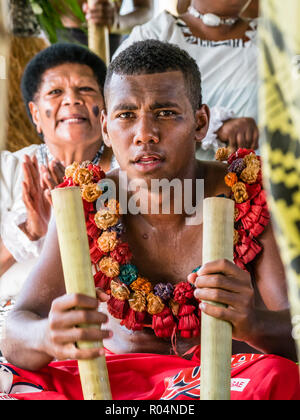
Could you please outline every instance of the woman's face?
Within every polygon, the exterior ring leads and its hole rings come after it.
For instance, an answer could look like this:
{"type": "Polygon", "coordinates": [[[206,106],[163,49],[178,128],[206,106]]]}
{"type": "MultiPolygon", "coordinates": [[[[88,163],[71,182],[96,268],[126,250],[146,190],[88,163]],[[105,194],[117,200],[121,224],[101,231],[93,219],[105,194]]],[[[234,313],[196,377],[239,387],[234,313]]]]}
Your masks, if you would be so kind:
{"type": "Polygon", "coordinates": [[[240,13],[247,3],[248,0],[192,0],[191,3],[195,8],[203,13],[214,13],[220,16],[235,16],[240,14],[240,13]]]}
{"type": "Polygon", "coordinates": [[[69,143],[76,144],[85,143],[86,145],[94,143],[101,138],[101,132],[100,115],[104,105],[103,97],[99,86],[92,69],[88,65],[66,63],[47,70],[43,75],[39,90],[34,100],[29,105],[33,120],[39,133],[43,133],[45,142],[52,144],[61,145],[69,143]]]}

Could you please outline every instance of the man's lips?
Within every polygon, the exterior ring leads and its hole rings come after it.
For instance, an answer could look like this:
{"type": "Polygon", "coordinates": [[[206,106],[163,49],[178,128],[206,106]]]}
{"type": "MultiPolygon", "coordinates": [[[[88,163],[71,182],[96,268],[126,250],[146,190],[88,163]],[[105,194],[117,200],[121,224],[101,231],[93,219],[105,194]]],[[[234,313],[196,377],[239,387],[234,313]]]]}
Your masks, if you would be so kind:
{"type": "Polygon", "coordinates": [[[148,165],[158,163],[164,161],[165,159],[163,155],[156,153],[141,153],[137,155],[136,155],[132,162],[135,164],[148,165]]]}

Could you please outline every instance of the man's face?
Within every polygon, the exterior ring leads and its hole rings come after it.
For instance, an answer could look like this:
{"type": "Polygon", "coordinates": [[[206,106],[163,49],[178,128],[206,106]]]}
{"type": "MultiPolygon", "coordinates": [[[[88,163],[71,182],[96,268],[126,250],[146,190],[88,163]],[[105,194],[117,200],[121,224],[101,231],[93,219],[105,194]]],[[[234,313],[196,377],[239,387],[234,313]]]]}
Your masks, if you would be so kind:
{"type": "Polygon", "coordinates": [[[34,101],[29,104],[33,120],[39,132],[43,132],[46,143],[59,144],[71,143],[78,144],[82,142],[88,145],[98,140],[101,136],[101,131],[100,114],[104,104],[103,97],[96,79],[91,68],[85,65],[68,63],[49,69],[43,75],[41,84],[34,101]]]}
{"type": "Polygon", "coordinates": [[[185,87],[184,77],[180,71],[171,71],[171,72],[143,75],[126,76],[114,74],[106,91],[106,111],[102,115],[102,122],[104,139],[107,144],[111,146],[122,170],[127,171],[128,178],[160,179],[164,178],[171,179],[184,177],[195,158],[195,141],[201,141],[206,134],[208,122],[208,112],[205,105],[195,113],[193,109],[185,87]]]}

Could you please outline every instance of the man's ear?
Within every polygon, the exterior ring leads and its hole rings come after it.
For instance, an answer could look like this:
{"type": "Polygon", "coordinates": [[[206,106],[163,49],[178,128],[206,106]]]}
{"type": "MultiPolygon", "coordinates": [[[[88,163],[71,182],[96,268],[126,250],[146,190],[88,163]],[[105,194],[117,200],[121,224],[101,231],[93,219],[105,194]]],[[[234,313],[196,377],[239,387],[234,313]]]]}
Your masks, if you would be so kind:
{"type": "Polygon", "coordinates": [[[38,133],[38,134],[42,134],[42,131],[40,121],[40,116],[38,107],[35,103],[31,101],[28,105],[32,118],[34,124],[38,133]]]}
{"type": "Polygon", "coordinates": [[[197,126],[195,134],[195,138],[196,142],[200,142],[206,137],[209,126],[210,120],[210,111],[208,106],[204,104],[196,111],[196,113],[195,117],[197,126]]]}
{"type": "Polygon", "coordinates": [[[102,137],[104,142],[106,146],[111,148],[112,147],[111,143],[107,130],[107,116],[106,109],[102,109],[101,114],[101,121],[102,137]]]}

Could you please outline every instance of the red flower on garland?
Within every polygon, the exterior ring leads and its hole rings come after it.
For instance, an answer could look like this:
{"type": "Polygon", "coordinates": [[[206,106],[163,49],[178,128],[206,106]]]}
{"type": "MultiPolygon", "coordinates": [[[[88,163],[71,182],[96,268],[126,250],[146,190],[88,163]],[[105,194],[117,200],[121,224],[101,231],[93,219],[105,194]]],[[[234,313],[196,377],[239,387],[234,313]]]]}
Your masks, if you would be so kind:
{"type": "Polygon", "coordinates": [[[107,277],[105,274],[100,271],[94,275],[94,278],[95,286],[102,289],[102,290],[106,292],[111,290],[110,289],[111,278],[107,277]]]}
{"type": "Polygon", "coordinates": [[[229,165],[235,160],[239,158],[243,158],[247,155],[251,153],[254,153],[255,155],[255,151],[251,149],[246,149],[240,148],[235,152],[230,155],[227,162],[228,162],[229,165]]]}
{"type": "Polygon", "coordinates": [[[242,229],[242,228],[238,230],[239,236],[239,241],[237,245],[235,246],[235,250],[238,258],[242,260],[240,261],[245,265],[249,263],[261,252],[262,248],[256,240],[252,235],[247,233],[244,229],[242,229]]]}
{"type": "Polygon", "coordinates": [[[87,232],[88,236],[94,239],[97,239],[99,236],[101,232],[94,222],[93,218],[93,214],[92,213],[92,218],[90,214],[88,220],[86,220],[87,232]]]}
{"type": "Polygon", "coordinates": [[[95,209],[94,207],[94,203],[93,202],[89,202],[83,199],[82,199],[84,211],[85,217],[85,218],[87,221],[90,213],[94,213],[95,209]]]}
{"type": "Polygon", "coordinates": [[[171,309],[166,306],[165,306],[162,312],[158,313],[160,314],[153,315],[152,320],[152,327],[157,337],[166,338],[171,337],[172,335],[176,330],[177,326],[173,316],[172,313],[171,309]]]}
{"type": "Polygon", "coordinates": [[[102,257],[106,254],[100,250],[98,246],[97,241],[98,240],[94,239],[90,246],[90,252],[91,260],[93,264],[97,264],[102,257]]]}
{"type": "Polygon", "coordinates": [[[194,295],[194,290],[191,284],[187,282],[180,282],[175,286],[174,293],[174,301],[181,304],[185,304],[188,300],[193,299],[194,295]]]}
{"type": "Polygon", "coordinates": [[[262,234],[270,219],[270,215],[268,210],[266,206],[252,205],[250,210],[245,216],[241,218],[241,222],[245,230],[249,231],[253,236],[253,237],[257,237],[262,234]]]}
{"type": "Polygon", "coordinates": [[[189,338],[196,337],[200,334],[200,322],[195,313],[196,307],[193,305],[189,305],[185,304],[180,307],[178,314],[179,323],[178,324],[178,329],[180,332],[181,337],[185,338],[189,338]]]}
{"type": "Polygon", "coordinates": [[[92,171],[93,177],[93,182],[98,183],[98,182],[106,177],[105,173],[101,168],[100,166],[96,165],[95,165],[91,163],[92,164],[89,164],[87,168],[91,173],[92,171]]]}
{"type": "Polygon", "coordinates": [[[129,244],[124,242],[125,243],[120,243],[115,249],[115,250],[111,252],[111,257],[115,259],[120,265],[128,264],[131,260],[132,256],[132,254],[129,247],[129,244]]]}
{"type": "Polygon", "coordinates": [[[74,182],[72,177],[66,178],[67,177],[63,177],[64,181],[55,188],[62,188],[75,186],[74,182]]]}
{"type": "Polygon", "coordinates": [[[121,324],[121,325],[125,326],[128,330],[137,331],[141,331],[144,327],[144,323],[146,316],[147,312],[146,311],[140,312],[138,312],[130,308],[127,313],[124,319],[122,319],[121,324]]]}

